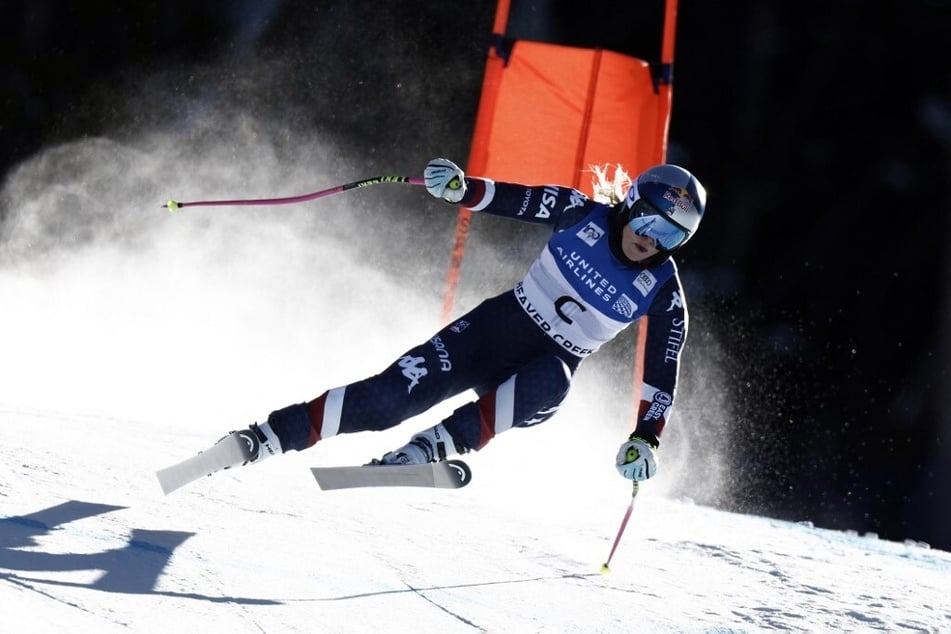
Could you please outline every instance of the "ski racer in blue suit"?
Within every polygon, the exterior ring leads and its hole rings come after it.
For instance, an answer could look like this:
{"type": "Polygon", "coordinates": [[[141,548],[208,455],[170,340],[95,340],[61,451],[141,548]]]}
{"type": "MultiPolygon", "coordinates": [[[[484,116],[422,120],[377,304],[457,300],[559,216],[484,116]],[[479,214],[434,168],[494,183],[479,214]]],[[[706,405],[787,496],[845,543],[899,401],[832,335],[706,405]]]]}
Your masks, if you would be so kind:
{"type": "Polygon", "coordinates": [[[338,434],[390,428],[465,390],[473,389],[478,398],[463,405],[438,424],[414,435],[408,444],[382,456],[381,464],[413,464],[436,461],[485,447],[496,435],[513,428],[534,426],[551,418],[567,395],[573,374],[584,360],[636,320],[646,330],[641,361],[643,384],[634,432],[620,445],[615,467],[625,477],[638,481],[652,477],[657,471],[657,447],[674,403],[680,358],[687,331],[687,309],[676,265],[670,256],[694,235],[704,212],[706,192],[697,179],[685,169],[670,164],[652,167],[635,178],[623,199],[613,204],[598,203],[575,189],[558,186],[529,186],[464,176],[463,170],[447,159],[433,159],[424,170],[426,186],[432,196],[483,213],[552,226],[553,234],[525,276],[512,289],[486,300],[404,354],[377,375],[327,391],[309,402],[294,404],[271,413],[267,421],[236,433],[247,435],[251,443],[244,464],[255,463],[268,456],[290,450],[302,450],[338,434]]]}

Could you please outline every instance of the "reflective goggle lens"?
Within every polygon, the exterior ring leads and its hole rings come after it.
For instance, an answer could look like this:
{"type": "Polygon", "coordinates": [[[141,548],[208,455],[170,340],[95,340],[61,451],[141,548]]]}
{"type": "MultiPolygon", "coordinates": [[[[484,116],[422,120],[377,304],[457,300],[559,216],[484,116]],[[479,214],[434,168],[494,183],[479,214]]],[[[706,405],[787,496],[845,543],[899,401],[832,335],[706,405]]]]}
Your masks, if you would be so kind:
{"type": "Polygon", "coordinates": [[[669,221],[665,215],[659,212],[643,200],[638,200],[634,206],[635,213],[640,213],[627,223],[636,234],[653,239],[658,247],[668,250],[676,248],[687,238],[687,232],[669,221]]]}

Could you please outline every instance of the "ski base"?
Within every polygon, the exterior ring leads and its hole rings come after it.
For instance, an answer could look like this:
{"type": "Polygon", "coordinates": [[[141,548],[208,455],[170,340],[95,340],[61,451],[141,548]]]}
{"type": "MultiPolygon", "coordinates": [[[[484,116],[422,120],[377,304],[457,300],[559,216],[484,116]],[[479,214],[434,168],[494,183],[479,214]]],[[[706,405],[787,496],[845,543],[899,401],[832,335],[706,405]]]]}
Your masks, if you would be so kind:
{"type": "Polygon", "coordinates": [[[227,436],[210,448],[188,459],[155,472],[165,495],[191,482],[226,468],[243,464],[248,450],[241,435],[235,433],[227,436]]]}
{"type": "Polygon", "coordinates": [[[310,468],[321,490],[330,490],[369,487],[399,487],[460,488],[466,486],[471,481],[471,471],[467,464],[460,460],[448,460],[440,462],[417,465],[375,465],[310,468]]]}

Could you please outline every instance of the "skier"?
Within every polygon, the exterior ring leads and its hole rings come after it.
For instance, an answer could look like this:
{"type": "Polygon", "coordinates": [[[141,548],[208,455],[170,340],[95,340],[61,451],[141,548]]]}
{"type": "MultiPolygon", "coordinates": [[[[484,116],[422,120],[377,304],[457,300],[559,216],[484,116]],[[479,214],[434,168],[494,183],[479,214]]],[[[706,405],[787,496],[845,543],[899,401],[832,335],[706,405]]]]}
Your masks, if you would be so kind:
{"type": "Polygon", "coordinates": [[[480,449],[500,433],[515,427],[529,427],[548,420],[567,396],[572,376],[583,360],[637,319],[648,330],[642,351],[643,388],[634,431],[620,447],[615,464],[622,476],[639,482],[657,473],[656,449],[673,405],[680,356],[687,332],[687,311],[676,266],[671,256],[695,234],[704,212],[706,193],[699,181],[684,168],[668,164],[648,168],[631,183],[625,196],[614,195],[613,204],[594,201],[576,189],[558,186],[528,186],[467,176],[449,159],[430,160],[424,171],[426,189],[434,197],[484,213],[553,226],[554,233],[525,276],[512,289],[487,300],[399,358],[379,374],[351,384],[330,389],[313,400],[273,411],[265,422],[231,434],[243,434],[246,448],[243,464],[257,463],[267,456],[310,447],[337,434],[390,428],[469,388],[478,396],[432,427],[413,435],[409,443],[373,462],[383,465],[428,463],[480,449]]]}

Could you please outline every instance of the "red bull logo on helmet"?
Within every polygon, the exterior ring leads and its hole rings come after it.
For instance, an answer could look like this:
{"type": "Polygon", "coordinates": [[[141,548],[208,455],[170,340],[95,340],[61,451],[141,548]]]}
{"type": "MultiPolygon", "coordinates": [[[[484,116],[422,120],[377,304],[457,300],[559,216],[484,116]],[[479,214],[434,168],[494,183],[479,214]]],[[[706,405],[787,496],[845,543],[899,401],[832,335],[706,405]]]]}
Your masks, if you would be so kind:
{"type": "Polygon", "coordinates": [[[689,193],[685,188],[677,187],[668,187],[667,191],[664,193],[663,198],[677,207],[686,212],[689,212],[693,206],[693,202],[689,193]]]}

